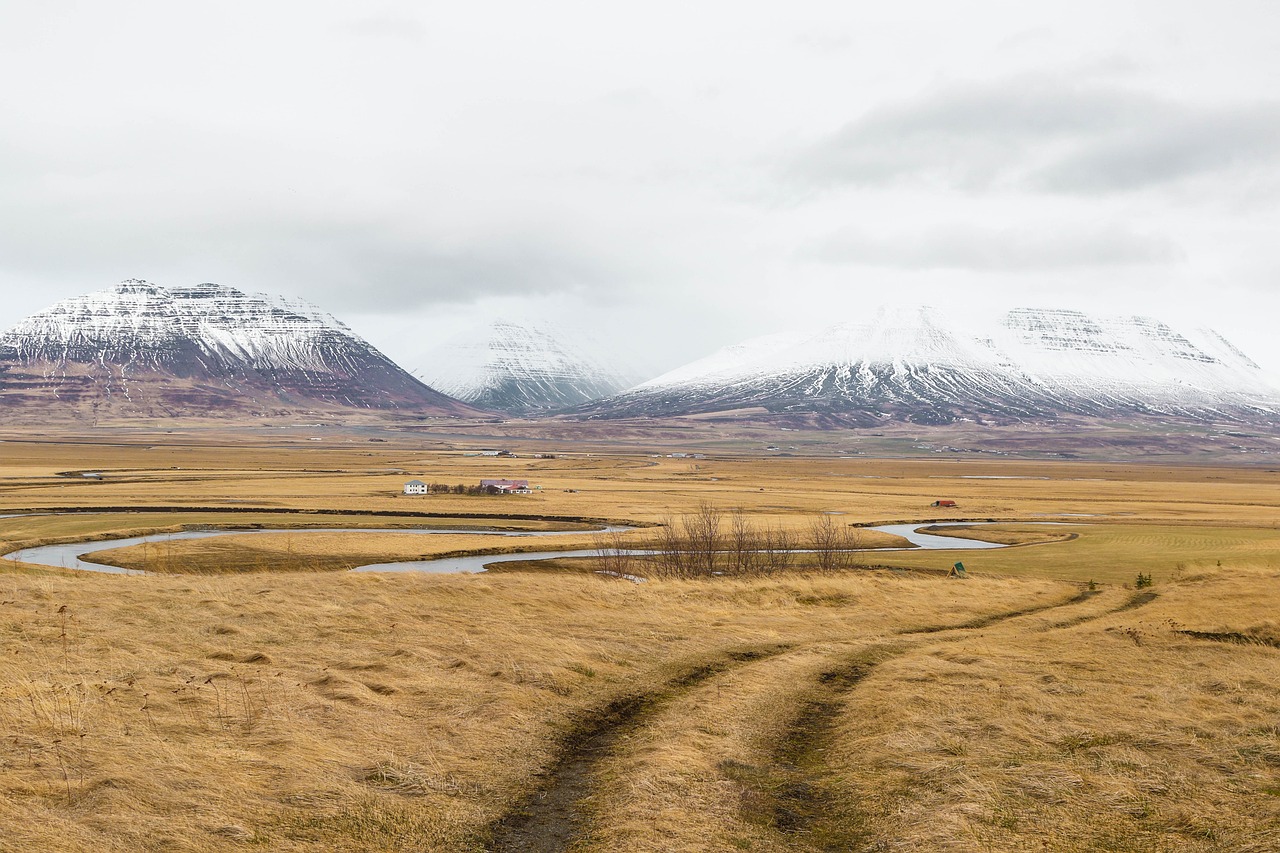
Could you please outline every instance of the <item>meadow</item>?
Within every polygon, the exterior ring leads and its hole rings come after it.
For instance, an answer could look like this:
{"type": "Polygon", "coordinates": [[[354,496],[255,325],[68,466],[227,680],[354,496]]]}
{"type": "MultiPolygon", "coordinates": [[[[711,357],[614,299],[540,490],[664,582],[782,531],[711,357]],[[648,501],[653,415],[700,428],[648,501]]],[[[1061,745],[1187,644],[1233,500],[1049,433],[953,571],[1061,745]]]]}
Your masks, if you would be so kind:
{"type": "Polygon", "coordinates": [[[619,447],[615,442],[513,445],[517,459],[473,456],[478,440],[392,433],[313,434],[301,427],[284,433],[197,431],[161,436],[15,436],[0,443],[0,516],[4,548],[205,526],[452,527],[572,530],[555,547],[591,547],[596,521],[632,522],[627,543],[653,543],[663,522],[710,504],[803,535],[823,513],[847,526],[896,521],[1002,520],[961,534],[1027,545],[979,553],[884,551],[863,554],[861,568],[822,572],[802,560],[784,574],[629,582],[593,574],[591,562],[476,575],[357,574],[341,571],[350,561],[526,547],[497,537],[345,532],[264,534],[121,550],[110,559],[156,572],[146,577],[107,576],[3,563],[0,577],[0,850],[572,851],[847,850],[1271,851],[1280,847],[1280,507],[1275,470],[1250,467],[851,457],[827,449],[786,457],[754,450],[673,459],[686,445],[619,447]],[[404,480],[456,483],[517,476],[542,487],[530,496],[400,496],[404,480]],[[958,558],[970,569],[963,581],[942,574],[958,558]]]}

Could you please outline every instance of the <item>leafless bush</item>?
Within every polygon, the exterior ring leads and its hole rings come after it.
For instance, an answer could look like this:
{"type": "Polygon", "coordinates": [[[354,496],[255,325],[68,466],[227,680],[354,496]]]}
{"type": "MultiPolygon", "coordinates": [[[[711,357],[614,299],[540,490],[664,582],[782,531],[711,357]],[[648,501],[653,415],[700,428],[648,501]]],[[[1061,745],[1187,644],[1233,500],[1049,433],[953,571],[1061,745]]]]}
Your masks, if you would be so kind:
{"type": "Polygon", "coordinates": [[[861,531],[857,529],[835,521],[833,516],[824,513],[813,520],[809,527],[809,535],[815,556],[816,568],[821,571],[829,571],[847,569],[853,564],[853,554],[862,544],[861,531]]]}
{"type": "Polygon", "coordinates": [[[730,516],[729,542],[730,564],[728,570],[735,574],[754,574],[759,563],[760,537],[742,508],[737,508],[730,516]]]}
{"type": "Polygon", "coordinates": [[[690,546],[683,533],[683,526],[673,516],[669,515],[663,518],[659,534],[656,560],[658,573],[668,577],[687,577],[690,561],[690,546]]]}
{"type": "Polygon", "coordinates": [[[791,532],[780,525],[776,527],[766,527],[762,533],[759,559],[760,571],[764,573],[773,573],[786,571],[794,562],[795,538],[791,532]]]}
{"type": "Polygon", "coordinates": [[[595,547],[601,570],[616,575],[630,575],[634,559],[629,545],[619,531],[606,533],[598,534],[595,538],[595,547]]]}
{"type": "MultiPolygon", "coordinates": [[[[655,553],[653,575],[680,578],[705,577],[719,573],[740,576],[769,574],[788,570],[796,563],[796,551],[802,546],[812,550],[818,571],[831,571],[849,568],[853,563],[854,553],[862,547],[862,532],[825,514],[812,519],[803,542],[792,532],[780,525],[756,527],[740,507],[727,515],[710,504],[703,504],[695,511],[679,517],[666,516],[663,520],[655,553]]],[[[616,549],[598,548],[603,563],[616,558],[616,549]]]]}
{"type": "Polygon", "coordinates": [[[723,512],[711,504],[703,503],[694,513],[683,516],[681,525],[683,533],[690,546],[690,572],[695,575],[709,576],[715,573],[718,553],[721,547],[723,537],[722,530],[723,512]]]}

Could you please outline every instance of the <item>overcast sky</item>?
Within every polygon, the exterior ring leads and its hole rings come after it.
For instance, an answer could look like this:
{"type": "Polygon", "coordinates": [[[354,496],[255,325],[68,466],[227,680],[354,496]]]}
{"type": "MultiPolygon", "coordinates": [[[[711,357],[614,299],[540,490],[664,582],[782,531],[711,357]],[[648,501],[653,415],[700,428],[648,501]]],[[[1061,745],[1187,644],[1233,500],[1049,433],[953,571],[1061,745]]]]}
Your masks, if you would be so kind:
{"type": "Polygon", "coordinates": [[[330,311],[410,368],[436,338],[483,319],[541,317],[590,326],[652,370],[666,369],[739,339],[801,324],[835,322],[885,300],[951,306],[1065,306],[1216,326],[1271,369],[1280,367],[1280,111],[1280,4],[1266,0],[1123,2],[652,2],[77,2],[0,0],[0,327],[56,301],[135,276],[170,286],[212,281],[248,290],[303,296],[330,311]]]}

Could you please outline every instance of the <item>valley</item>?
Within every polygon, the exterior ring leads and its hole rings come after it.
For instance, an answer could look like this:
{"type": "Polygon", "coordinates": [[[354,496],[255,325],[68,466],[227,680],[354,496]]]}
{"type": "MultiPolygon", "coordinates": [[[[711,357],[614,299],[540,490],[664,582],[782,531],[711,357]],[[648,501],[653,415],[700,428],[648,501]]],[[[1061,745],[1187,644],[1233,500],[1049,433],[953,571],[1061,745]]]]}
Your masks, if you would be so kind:
{"type": "Polygon", "coordinates": [[[4,116],[0,131],[0,699],[0,853],[1280,853],[1280,336],[1276,335],[1280,167],[1280,4],[948,3],[284,3],[239,10],[209,3],[0,3],[4,116]]]}
{"type": "Polygon", "coordinates": [[[617,354],[603,355],[600,344],[585,348],[581,333],[570,333],[552,326],[539,326],[497,320],[485,329],[465,330],[437,345],[419,359],[424,363],[421,373],[427,384],[476,407],[510,415],[528,415],[568,408],[616,394],[644,379],[617,362],[617,354]]]}
{"type": "Polygon", "coordinates": [[[789,456],[710,437],[698,450],[653,433],[639,452],[617,436],[565,440],[507,437],[510,458],[477,455],[491,440],[393,428],[263,430],[212,424],[155,431],[8,433],[0,443],[0,516],[4,548],[186,529],[262,527],[280,531],[122,548],[112,559],[150,573],[123,577],[0,563],[0,777],[0,849],[221,851],[265,846],[274,850],[853,850],[1020,849],[1046,841],[1053,850],[1265,850],[1280,833],[1275,742],[1280,501],[1272,468],[1037,459],[844,457],[819,433],[789,456]],[[600,522],[629,523],[621,541],[643,546],[706,504],[806,538],[821,517],[840,525],[1000,519],[1001,524],[954,532],[1016,545],[999,551],[863,551],[849,567],[824,571],[812,559],[753,574],[674,578],[632,563],[643,584],[597,574],[599,556],[470,575],[346,572],[352,561],[545,547],[483,531],[553,531],[556,543],[596,549],[600,522]],[[532,495],[402,495],[407,479],[463,484],[492,476],[530,479],[532,495]],[[393,529],[426,526],[479,531],[423,536],[393,529]],[[945,577],[963,559],[967,579],[945,577]]]}

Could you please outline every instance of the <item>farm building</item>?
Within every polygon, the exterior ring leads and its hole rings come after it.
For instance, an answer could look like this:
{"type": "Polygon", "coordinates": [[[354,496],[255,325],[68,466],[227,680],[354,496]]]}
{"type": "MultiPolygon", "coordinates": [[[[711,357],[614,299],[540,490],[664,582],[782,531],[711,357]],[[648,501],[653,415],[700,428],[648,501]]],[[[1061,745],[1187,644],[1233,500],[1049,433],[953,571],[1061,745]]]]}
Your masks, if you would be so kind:
{"type": "Polygon", "coordinates": [[[428,485],[422,481],[415,479],[405,483],[403,491],[404,495],[422,495],[428,493],[428,485]]]}
{"type": "Polygon", "coordinates": [[[957,507],[956,501],[952,500],[937,500],[929,506],[939,508],[953,508],[957,507]]]}
{"type": "Polygon", "coordinates": [[[481,488],[492,493],[499,494],[530,494],[531,490],[529,486],[528,480],[494,479],[482,479],[480,483],[481,488]]]}

